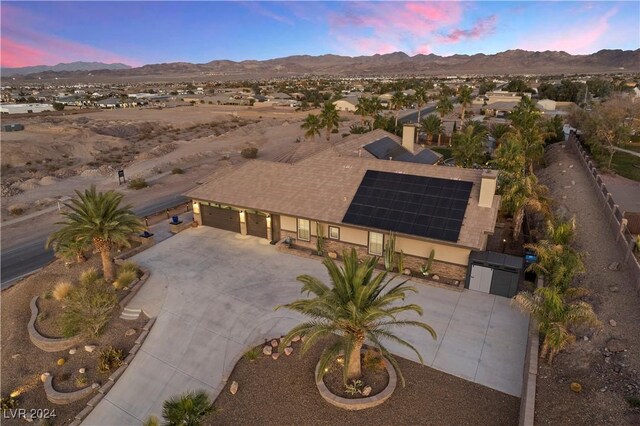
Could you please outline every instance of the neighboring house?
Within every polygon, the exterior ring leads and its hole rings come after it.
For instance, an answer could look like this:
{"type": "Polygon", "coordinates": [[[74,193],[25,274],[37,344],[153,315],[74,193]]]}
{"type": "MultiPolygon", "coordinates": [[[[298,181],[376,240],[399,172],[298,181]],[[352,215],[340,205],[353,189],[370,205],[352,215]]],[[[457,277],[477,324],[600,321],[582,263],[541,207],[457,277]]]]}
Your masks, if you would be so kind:
{"type": "Polygon", "coordinates": [[[536,106],[544,112],[557,111],[568,111],[577,106],[574,102],[566,102],[556,101],[548,99],[544,99],[537,102],[536,106]]]}
{"type": "Polygon", "coordinates": [[[104,109],[112,108],[110,109],[116,108],[120,108],[122,103],[120,99],[116,98],[109,98],[101,100],[100,100],[95,103],[101,108],[106,108],[104,109]]]}
{"type": "Polygon", "coordinates": [[[519,101],[512,101],[510,102],[496,102],[488,105],[483,108],[485,112],[486,116],[492,116],[501,117],[508,113],[512,112],[514,108],[518,105],[519,101]]]}
{"type": "Polygon", "coordinates": [[[436,166],[407,161],[391,161],[374,158],[365,147],[387,137],[396,143],[390,133],[379,130],[347,139],[342,143],[331,146],[294,164],[278,163],[260,160],[252,160],[229,172],[217,175],[187,194],[193,201],[194,220],[201,224],[278,242],[288,237],[294,245],[315,250],[318,228],[325,238],[324,251],[332,257],[341,254],[344,249],[355,248],[360,255],[382,256],[391,231],[396,233],[396,250],[403,253],[405,266],[418,271],[434,249],[435,257],[432,273],[443,277],[460,281],[465,280],[472,252],[485,250],[488,236],[493,233],[501,198],[495,193],[497,172],[493,171],[436,166]]]}
{"type": "Polygon", "coordinates": [[[489,106],[495,103],[508,102],[519,102],[523,96],[531,97],[531,93],[521,93],[502,91],[496,91],[494,92],[486,92],[485,96],[488,107],[489,106]]]}
{"type": "Polygon", "coordinates": [[[344,111],[355,112],[358,104],[358,99],[354,97],[348,97],[333,102],[333,103],[338,111],[344,111]]]}
{"type": "Polygon", "coordinates": [[[15,114],[32,113],[36,113],[50,111],[55,110],[51,104],[42,104],[36,103],[34,104],[4,104],[0,105],[0,114],[15,114]]]}

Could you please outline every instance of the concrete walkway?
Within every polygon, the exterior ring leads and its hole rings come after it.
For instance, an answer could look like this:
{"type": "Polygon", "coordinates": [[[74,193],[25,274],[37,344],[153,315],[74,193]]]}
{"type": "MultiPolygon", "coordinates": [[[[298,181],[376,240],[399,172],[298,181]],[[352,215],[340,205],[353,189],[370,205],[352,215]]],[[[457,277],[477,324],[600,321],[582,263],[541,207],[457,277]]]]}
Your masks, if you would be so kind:
{"type": "MultiPolygon", "coordinates": [[[[163,400],[188,390],[205,389],[215,398],[222,389],[235,364],[246,350],[267,338],[280,336],[300,321],[302,317],[285,310],[274,311],[273,307],[300,297],[300,285],[294,278],[305,272],[327,281],[325,269],[319,261],[281,253],[264,240],[205,227],[186,230],[138,255],[133,259],[151,270],[151,277],[128,307],[142,309],[148,315],[157,319],[148,337],[129,368],[83,423],[88,425],[139,424],[152,414],[160,415],[163,400]]],[[[433,326],[439,335],[436,342],[420,329],[399,329],[398,334],[412,342],[421,351],[426,365],[516,396],[520,395],[527,334],[528,319],[510,306],[508,299],[470,291],[461,292],[417,284],[419,292],[408,297],[407,303],[417,303],[424,307],[425,315],[420,319],[433,326]]],[[[389,348],[398,355],[415,360],[415,355],[390,343],[389,348]]]]}

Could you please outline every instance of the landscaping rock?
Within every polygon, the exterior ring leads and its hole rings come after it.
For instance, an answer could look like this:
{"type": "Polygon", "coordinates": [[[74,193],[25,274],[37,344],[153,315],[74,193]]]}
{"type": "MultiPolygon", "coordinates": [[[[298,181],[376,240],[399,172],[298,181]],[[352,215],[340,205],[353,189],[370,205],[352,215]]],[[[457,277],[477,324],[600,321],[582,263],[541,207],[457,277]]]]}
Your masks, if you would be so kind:
{"type": "Polygon", "coordinates": [[[362,391],[362,395],[366,397],[369,396],[372,390],[373,389],[369,386],[365,386],[362,391]]]}
{"type": "Polygon", "coordinates": [[[438,280],[441,278],[436,274],[434,274],[433,276],[432,274],[432,279],[437,281],[438,280]]]}
{"type": "Polygon", "coordinates": [[[45,383],[44,382],[48,379],[46,378],[51,374],[47,372],[46,372],[40,375],[40,377],[41,382],[45,383]]]}
{"type": "Polygon", "coordinates": [[[336,252],[328,252],[328,254],[327,254],[329,258],[333,259],[337,259],[338,256],[336,252]]]}
{"type": "Polygon", "coordinates": [[[96,345],[85,345],[84,348],[85,351],[91,353],[96,350],[96,345]]]}
{"type": "Polygon", "coordinates": [[[69,350],[69,354],[72,355],[74,355],[77,351],[77,349],[76,348],[72,348],[69,350]]]}
{"type": "Polygon", "coordinates": [[[84,374],[86,371],[87,370],[83,367],[84,368],[81,368],[78,370],[80,374],[84,374]]]}
{"type": "Polygon", "coordinates": [[[275,353],[272,353],[271,357],[273,358],[271,359],[277,360],[279,358],[280,354],[279,352],[274,352],[275,353]]]}
{"type": "Polygon", "coordinates": [[[286,347],[284,351],[285,355],[287,356],[291,355],[292,351],[293,353],[293,348],[289,347],[286,347]]]}
{"type": "Polygon", "coordinates": [[[606,346],[609,351],[610,352],[615,353],[622,352],[626,350],[626,346],[621,340],[614,338],[612,338],[607,342],[607,346],[606,346]]]}
{"type": "Polygon", "coordinates": [[[411,270],[409,268],[405,268],[403,271],[404,276],[405,275],[409,275],[411,274],[411,270]]]}
{"type": "Polygon", "coordinates": [[[273,348],[278,347],[279,343],[278,344],[278,340],[274,339],[272,340],[271,340],[270,344],[273,348]]]}
{"type": "Polygon", "coordinates": [[[20,357],[22,355],[18,353],[14,354],[10,357],[15,360],[16,359],[20,357]]]}
{"type": "Polygon", "coordinates": [[[613,262],[608,265],[608,269],[614,271],[618,271],[620,268],[620,263],[618,262],[613,262]]]}
{"type": "Polygon", "coordinates": [[[297,335],[296,336],[292,336],[294,337],[290,340],[293,342],[297,342],[301,340],[301,337],[297,335]]]}
{"type": "Polygon", "coordinates": [[[268,345],[263,348],[263,354],[268,356],[271,355],[273,350],[271,346],[268,345]]]}
{"type": "Polygon", "coordinates": [[[230,387],[230,392],[233,396],[234,395],[236,394],[238,390],[238,386],[239,386],[237,381],[233,381],[230,387]]]}
{"type": "Polygon", "coordinates": [[[131,336],[135,334],[136,334],[136,330],[132,328],[133,329],[129,329],[125,332],[125,336],[131,336]]]}
{"type": "Polygon", "coordinates": [[[619,290],[620,289],[616,286],[610,286],[609,289],[612,293],[617,293],[619,290]]]}
{"type": "Polygon", "coordinates": [[[611,319],[610,318],[609,323],[612,327],[616,327],[617,326],[617,322],[615,320],[611,319]]]}

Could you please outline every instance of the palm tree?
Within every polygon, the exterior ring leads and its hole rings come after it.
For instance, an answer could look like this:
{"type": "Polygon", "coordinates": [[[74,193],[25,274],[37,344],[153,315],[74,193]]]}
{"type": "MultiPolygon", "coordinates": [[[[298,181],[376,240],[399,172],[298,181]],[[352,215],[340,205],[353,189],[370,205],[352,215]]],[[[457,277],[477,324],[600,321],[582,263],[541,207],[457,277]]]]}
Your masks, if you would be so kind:
{"type": "Polygon", "coordinates": [[[306,139],[310,137],[314,141],[316,135],[320,136],[320,129],[323,127],[319,115],[309,114],[305,119],[300,128],[307,130],[304,135],[306,139]]]}
{"type": "Polygon", "coordinates": [[[467,106],[471,105],[472,101],[472,89],[465,85],[464,85],[459,88],[457,100],[461,105],[461,113],[460,117],[463,121],[465,118],[465,114],[467,106]]]}
{"type": "Polygon", "coordinates": [[[105,193],[97,192],[94,185],[83,193],[76,191],[78,198],[64,204],[72,211],[61,213],[66,217],[66,221],[56,223],[64,226],[51,235],[47,241],[46,246],[54,245],[71,241],[81,244],[92,244],[100,253],[102,259],[104,280],[108,282],[113,281],[113,262],[111,256],[111,250],[116,246],[130,246],[128,238],[132,233],[141,232],[144,228],[141,222],[131,211],[131,206],[120,207],[123,195],[111,190],[105,193]]]}
{"type": "Polygon", "coordinates": [[[558,287],[542,287],[535,290],[533,294],[526,292],[520,293],[514,297],[513,301],[521,310],[530,314],[537,322],[539,331],[544,337],[540,357],[544,359],[548,354],[548,362],[551,364],[555,355],[576,340],[572,329],[576,327],[585,326],[597,328],[601,326],[590,304],[576,299],[589,293],[584,288],[569,288],[563,292],[558,287]]]}
{"type": "Polygon", "coordinates": [[[445,116],[453,111],[453,104],[451,100],[448,96],[440,96],[435,107],[437,112],[440,114],[442,120],[445,116]]]}
{"type": "Polygon", "coordinates": [[[505,134],[509,132],[510,128],[510,126],[506,124],[502,123],[495,123],[490,126],[489,131],[489,135],[493,137],[498,145],[500,144],[502,139],[505,134]]]}
{"type": "Polygon", "coordinates": [[[526,163],[525,155],[522,146],[515,138],[505,137],[504,141],[495,152],[495,158],[491,161],[500,170],[500,180],[503,182],[511,180],[518,175],[523,175],[526,163]]]}
{"type": "Polygon", "coordinates": [[[370,99],[365,97],[361,97],[358,99],[358,103],[356,107],[355,114],[361,116],[361,124],[364,125],[365,118],[370,112],[370,99]]]}
{"type": "Polygon", "coordinates": [[[532,174],[528,175],[516,174],[501,188],[502,194],[502,206],[513,216],[514,222],[513,239],[517,240],[520,234],[524,217],[525,211],[530,210],[536,212],[542,212],[547,214],[549,209],[549,202],[547,197],[548,189],[546,186],[539,184],[536,176],[532,174]]]}
{"type": "Polygon", "coordinates": [[[420,121],[420,127],[423,132],[428,135],[429,141],[431,144],[433,141],[433,135],[436,134],[441,135],[443,128],[441,119],[435,114],[430,114],[420,121]]]}
{"type": "Polygon", "coordinates": [[[394,334],[394,327],[416,326],[425,330],[436,340],[436,334],[432,327],[422,322],[410,320],[398,320],[395,315],[412,311],[422,316],[423,311],[421,307],[414,304],[398,305],[397,302],[405,299],[407,292],[416,292],[415,288],[407,285],[406,280],[388,288],[394,278],[387,279],[387,272],[381,272],[373,276],[378,261],[377,257],[369,257],[359,261],[355,249],[344,252],[344,266],[338,267],[331,258],[326,258],[323,262],[329,274],[331,285],[326,285],[318,279],[308,275],[299,276],[298,280],[303,283],[302,292],[313,294],[313,298],[301,299],[282,306],[310,317],[310,321],[300,324],[289,331],[282,343],[285,347],[296,336],[306,336],[301,353],[306,352],[322,338],[336,334],[340,337],[337,342],[324,350],[320,359],[317,380],[321,380],[326,369],[341,353],[345,354],[343,376],[345,382],[362,377],[360,356],[363,343],[367,340],[383,354],[396,369],[404,386],[404,379],[395,359],[380,341],[387,340],[409,348],[414,351],[422,363],[422,357],[413,345],[394,334]]]}
{"type": "Polygon", "coordinates": [[[88,240],[70,240],[60,240],[52,243],[53,248],[56,255],[61,258],[70,260],[75,258],[76,263],[81,263],[87,260],[85,253],[91,244],[88,240]]]}
{"type": "Polygon", "coordinates": [[[468,123],[461,132],[457,132],[453,137],[452,152],[453,157],[457,165],[463,167],[472,167],[476,164],[481,163],[484,158],[484,153],[485,149],[484,142],[486,138],[486,131],[471,123],[468,123]]]}
{"type": "Polygon", "coordinates": [[[338,128],[339,124],[339,114],[334,104],[330,102],[325,102],[324,106],[320,114],[321,127],[326,128],[326,140],[330,141],[331,132],[333,128],[338,128]]]}
{"type": "Polygon", "coordinates": [[[374,122],[376,117],[383,108],[380,99],[376,96],[377,97],[373,97],[369,98],[368,105],[368,112],[374,122]]]}
{"type": "Polygon", "coordinates": [[[168,400],[164,401],[162,415],[165,420],[167,425],[172,426],[199,426],[205,416],[213,410],[213,405],[210,400],[208,394],[204,391],[197,391],[195,392],[187,392],[181,395],[175,396],[168,400]]]}
{"type": "Polygon", "coordinates": [[[390,101],[391,108],[396,111],[395,116],[395,127],[397,128],[398,124],[398,120],[399,112],[406,104],[406,97],[403,92],[397,90],[393,95],[390,101]]]}
{"type": "Polygon", "coordinates": [[[540,113],[533,102],[528,97],[523,96],[521,100],[510,115],[514,129],[510,132],[514,138],[516,138],[523,147],[527,164],[527,170],[531,175],[533,172],[533,165],[539,161],[544,155],[544,148],[545,140],[549,135],[548,130],[542,125],[540,113]]]}
{"type": "Polygon", "coordinates": [[[416,104],[418,108],[417,121],[419,124],[421,121],[421,110],[423,106],[427,103],[428,99],[428,95],[426,89],[422,86],[420,86],[416,88],[414,96],[416,104]]]}

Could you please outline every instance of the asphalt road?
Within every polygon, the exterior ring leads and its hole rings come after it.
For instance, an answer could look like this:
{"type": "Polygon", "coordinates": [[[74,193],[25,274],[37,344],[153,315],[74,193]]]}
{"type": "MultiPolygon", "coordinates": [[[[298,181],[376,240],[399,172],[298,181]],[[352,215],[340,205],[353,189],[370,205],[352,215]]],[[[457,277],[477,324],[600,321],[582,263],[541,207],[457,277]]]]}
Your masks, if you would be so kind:
{"type": "MultiPolygon", "coordinates": [[[[53,250],[45,250],[44,246],[49,234],[53,230],[49,229],[34,234],[26,241],[17,245],[5,248],[4,243],[0,254],[1,268],[0,272],[1,276],[1,289],[9,287],[19,278],[40,269],[54,259],[53,250]]],[[[139,206],[133,208],[134,213],[141,217],[165,210],[172,207],[186,202],[188,198],[179,194],[175,194],[158,198],[149,203],[139,206]]]]}
{"type": "MultiPolygon", "coordinates": [[[[401,117],[400,117],[398,121],[403,124],[412,123],[417,123],[418,114],[417,109],[416,111],[408,113],[408,114],[401,117]]],[[[421,110],[421,117],[419,118],[423,119],[427,115],[435,111],[435,105],[433,106],[426,107],[421,110]]]]}

